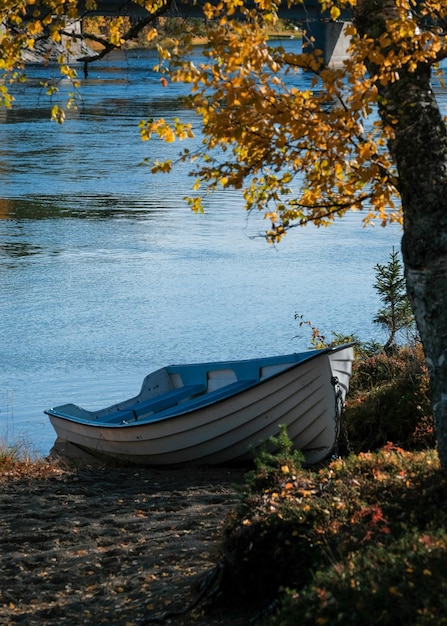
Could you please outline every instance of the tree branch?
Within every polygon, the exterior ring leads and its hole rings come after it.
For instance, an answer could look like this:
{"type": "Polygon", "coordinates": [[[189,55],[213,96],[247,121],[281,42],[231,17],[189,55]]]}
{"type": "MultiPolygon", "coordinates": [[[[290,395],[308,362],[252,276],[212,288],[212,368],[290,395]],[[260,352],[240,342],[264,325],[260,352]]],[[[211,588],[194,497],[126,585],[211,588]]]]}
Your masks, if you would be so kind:
{"type": "MultiPolygon", "coordinates": [[[[85,66],[88,64],[101,59],[113,50],[121,47],[121,45],[114,44],[106,38],[89,33],[73,33],[61,30],[61,34],[76,39],[89,39],[98,43],[103,46],[103,50],[93,55],[80,57],[76,60],[84,62],[85,66]]],[[[147,26],[155,21],[169,10],[173,4],[173,0],[164,0],[162,5],[153,13],[149,13],[147,17],[143,18],[133,25],[122,35],[121,39],[125,41],[129,41],[136,38],[141,31],[147,26]]]]}

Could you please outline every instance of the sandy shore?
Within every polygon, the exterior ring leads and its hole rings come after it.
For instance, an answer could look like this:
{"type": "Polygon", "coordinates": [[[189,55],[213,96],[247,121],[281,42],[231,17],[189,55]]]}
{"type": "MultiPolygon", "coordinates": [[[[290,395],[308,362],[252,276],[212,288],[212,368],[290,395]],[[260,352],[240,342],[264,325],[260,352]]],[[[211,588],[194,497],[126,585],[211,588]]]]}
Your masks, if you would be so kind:
{"type": "Polygon", "coordinates": [[[149,620],[167,611],[180,611],[198,595],[198,585],[214,565],[211,554],[225,517],[237,501],[237,485],[243,481],[243,471],[234,469],[147,469],[131,468],[109,469],[88,467],[74,470],[62,470],[36,477],[0,475],[0,623],[5,626],[14,624],[39,625],[111,624],[121,626],[137,626],[145,623],[192,624],[203,626],[245,624],[243,619],[229,613],[204,616],[198,609],[183,615],[171,616],[164,622],[149,620]]]}

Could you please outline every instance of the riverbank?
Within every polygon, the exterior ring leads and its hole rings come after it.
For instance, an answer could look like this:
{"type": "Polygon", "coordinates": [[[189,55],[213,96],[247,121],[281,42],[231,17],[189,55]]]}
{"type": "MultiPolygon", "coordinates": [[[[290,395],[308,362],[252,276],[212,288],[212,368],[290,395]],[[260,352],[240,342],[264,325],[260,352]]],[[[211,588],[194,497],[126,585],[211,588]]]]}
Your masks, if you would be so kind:
{"type": "MultiPolygon", "coordinates": [[[[121,626],[160,622],[147,620],[168,611],[174,613],[182,610],[199,597],[201,583],[214,566],[211,556],[225,518],[238,501],[237,486],[242,482],[243,472],[238,469],[153,469],[129,468],[109,469],[89,467],[74,469],[39,462],[32,464],[17,465],[13,471],[0,470],[0,537],[2,556],[0,563],[0,623],[10,626],[14,624],[43,625],[112,624],[121,626]]],[[[199,608],[179,615],[171,615],[169,623],[178,625],[195,624],[199,626],[237,626],[238,617],[227,613],[203,617],[199,608]]]]}

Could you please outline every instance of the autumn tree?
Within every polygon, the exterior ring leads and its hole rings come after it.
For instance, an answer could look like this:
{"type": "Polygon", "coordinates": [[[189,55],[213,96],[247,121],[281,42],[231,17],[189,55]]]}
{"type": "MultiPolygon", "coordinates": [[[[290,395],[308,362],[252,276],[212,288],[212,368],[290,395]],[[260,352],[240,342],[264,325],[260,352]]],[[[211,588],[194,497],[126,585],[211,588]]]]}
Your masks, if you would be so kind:
{"type": "MultiPolygon", "coordinates": [[[[266,215],[266,237],[273,242],[279,241],[290,229],[307,224],[327,225],[351,210],[363,210],[366,223],[374,219],[385,225],[389,220],[403,223],[402,251],[408,292],[430,371],[439,456],[443,467],[447,468],[447,219],[447,129],[431,85],[440,63],[447,55],[447,1],[438,0],[319,0],[329,19],[339,20],[342,10],[348,10],[353,19],[347,31],[351,38],[349,57],[339,69],[325,66],[317,50],[307,49],[293,53],[268,45],[268,32],[278,21],[279,0],[214,0],[203,5],[208,37],[203,64],[197,65],[188,60],[187,41],[180,36],[166,47],[159,42],[160,70],[166,72],[166,79],[191,84],[190,106],[200,115],[203,137],[201,149],[194,153],[185,148],[178,160],[190,164],[197,194],[188,200],[194,210],[201,211],[203,195],[220,186],[241,189],[247,210],[259,209],[266,215]],[[309,79],[307,88],[294,87],[290,75],[304,71],[309,79]]],[[[7,82],[14,79],[23,49],[33,45],[44,29],[57,41],[67,8],[75,15],[80,11],[74,1],[58,4],[56,0],[4,0],[0,9],[4,26],[0,41],[0,63],[3,74],[0,88],[8,105],[7,82]]],[[[158,119],[141,122],[140,129],[144,141],[155,134],[169,141],[193,135],[192,127],[177,120],[158,119]]],[[[166,10],[169,3],[139,0],[149,10],[150,38],[156,39],[156,22],[152,18],[166,10]]],[[[107,48],[118,47],[137,31],[125,31],[117,18],[107,48]]],[[[173,162],[152,163],[153,172],[168,172],[173,162]]],[[[71,77],[73,69],[63,64],[63,70],[71,77]]],[[[301,1],[289,0],[288,7],[301,1]]]]}

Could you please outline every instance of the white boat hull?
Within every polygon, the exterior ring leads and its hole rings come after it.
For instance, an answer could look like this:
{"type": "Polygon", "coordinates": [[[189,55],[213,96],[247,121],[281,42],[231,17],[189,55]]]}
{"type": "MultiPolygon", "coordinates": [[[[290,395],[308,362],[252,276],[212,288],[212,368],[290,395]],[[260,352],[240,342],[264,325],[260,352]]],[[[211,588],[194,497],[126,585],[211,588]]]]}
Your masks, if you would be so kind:
{"type": "MultiPolygon", "coordinates": [[[[97,421],[114,414],[116,406],[97,413],[96,421],[59,414],[56,408],[47,412],[58,436],[58,449],[65,441],[95,456],[147,465],[198,464],[224,464],[248,459],[252,454],[252,448],[278,434],[280,425],[285,425],[295,448],[302,450],[308,463],[316,463],[327,457],[336,445],[339,426],[336,393],[342,402],[348,389],[353,357],[353,346],[347,346],[340,349],[319,352],[307,360],[295,364],[237,393],[210,404],[202,404],[205,395],[160,413],[128,423],[102,423],[97,421]],[[334,386],[334,376],[339,380],[334,386]]],[[[128,410],[132,405],[133,399],[122,404],[119,410],[128,410]]]]}

